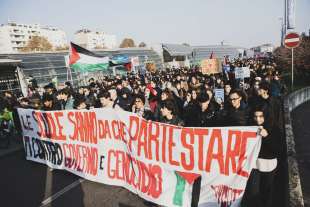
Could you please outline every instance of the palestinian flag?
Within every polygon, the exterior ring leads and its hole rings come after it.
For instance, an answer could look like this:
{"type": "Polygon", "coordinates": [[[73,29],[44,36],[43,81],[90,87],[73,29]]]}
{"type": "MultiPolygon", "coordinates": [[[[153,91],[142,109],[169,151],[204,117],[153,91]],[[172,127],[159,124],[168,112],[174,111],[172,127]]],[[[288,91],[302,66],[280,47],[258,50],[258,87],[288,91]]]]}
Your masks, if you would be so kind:
{"type": "Polygon", "coordinates": [[[94,53],[71,42],[71,51],[69,59],[69,63],[70,67],[79,72],[90,72],[103,70],[107,70],[109,66],[109,57],[102,57],[95,54],[94,53]]]}
{"type": "Polygon", "coordinates": [[[116,66],[123,66],[127,71],[131,71],[132,66],[131,61],[131,60],[128,55],[118,54],[120,55],[116,55],[112,56],[111,60],[110,61],[110,65],[111,67],[116,66]]]}
{"type": "Polygon", "coordinates": [[[112,57],[110,62],[110,66],[114,66],[123,65],[130,63],[131,61],[127,55],[115,55],[113,56],[112,57]]]}

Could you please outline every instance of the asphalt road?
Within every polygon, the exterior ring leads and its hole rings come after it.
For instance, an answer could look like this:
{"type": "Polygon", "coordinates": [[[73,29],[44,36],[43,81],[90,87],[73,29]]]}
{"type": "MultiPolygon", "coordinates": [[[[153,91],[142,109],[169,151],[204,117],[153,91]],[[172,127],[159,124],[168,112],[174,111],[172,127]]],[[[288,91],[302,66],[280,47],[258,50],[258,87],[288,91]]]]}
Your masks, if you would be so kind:
{"type": "Polygon", "coordinates": [[[301,181],[301,185],[305,204],[305,207],[310,207],[310,102],[307,102],[294,110],[292,114],[293,130],[295,139],[297,158],[299,169],[301,181]]]}
{"type": "Polygon", "coordinates": [[[143,199],[140,198],[126,189],[119,187],[106,185],[84,180],[79,177],[65,171],[59,170],[52,170],[45,165],[26,160],[23,151],[18,151],[16,153],[6,156],[0,158],[0,206],[3,207],[61,207],[65,206],[84,207],[141,207],[146,206],[143,199]]]}

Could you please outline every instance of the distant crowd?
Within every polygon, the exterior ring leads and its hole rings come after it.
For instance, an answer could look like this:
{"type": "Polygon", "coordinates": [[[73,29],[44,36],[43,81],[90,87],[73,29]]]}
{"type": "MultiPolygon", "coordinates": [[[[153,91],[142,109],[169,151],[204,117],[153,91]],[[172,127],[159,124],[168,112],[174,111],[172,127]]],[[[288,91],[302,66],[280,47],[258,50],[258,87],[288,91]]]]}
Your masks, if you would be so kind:
{"type": "Polygon", "coordinates": [[[244,126],[260,125],[260,134],[263,140],[258,162],[258,169],[254,171],[249,180],[246,193],[242,202],[242,206],[272,206],[272,190],[278,159],[281,155],[283,146],[282,113],[282,98],[286,92],[286,88],[281,79],[281,73],[272,59],[249,59],[236,59],[225,62],[225,67],[230,69],[218,74],[203,74],[200,67],[166,69],[155,73],[137,74],[129,73],[125,76],[106,77],[102,79],[90,78],[87,85],[74,88],[70,82],[66,82],[63,88],[57,89],[53,83],[49,83],[42,88],[39,87],[35,79],[31,80],[28,87],[28,96],[17,99],[13,93],[9,91],[4,92],[0,99],[0,118],[4,120],[16,117],[16,108],[29,108],[47,111],[60,110],[103,108],[112,108],[132,112],[146,119],[176,125],[190,127],[244,126]],[[234,71],[235,67],[250,67],[250,78],[236,79],[234,71]],[[219,96],[214,92],[222,89],[224,96],[219,96]],[[263,177],[263,181],[258,180],[263,177]]]}

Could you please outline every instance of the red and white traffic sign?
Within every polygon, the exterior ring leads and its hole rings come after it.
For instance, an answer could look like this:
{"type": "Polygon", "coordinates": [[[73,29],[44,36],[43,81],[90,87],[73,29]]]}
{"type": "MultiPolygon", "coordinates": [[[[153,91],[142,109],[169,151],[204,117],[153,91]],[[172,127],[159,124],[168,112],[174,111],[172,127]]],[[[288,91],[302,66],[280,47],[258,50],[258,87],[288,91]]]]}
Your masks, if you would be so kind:
{"type": "Polygon", "coordinates": [[[289,33],[285,36],[284,43],[285,47],[289,48],[292,49],[290,48],[295,48],[299,46],[300,42],[301,42],[299,34],[295,33],[289,33]]]}

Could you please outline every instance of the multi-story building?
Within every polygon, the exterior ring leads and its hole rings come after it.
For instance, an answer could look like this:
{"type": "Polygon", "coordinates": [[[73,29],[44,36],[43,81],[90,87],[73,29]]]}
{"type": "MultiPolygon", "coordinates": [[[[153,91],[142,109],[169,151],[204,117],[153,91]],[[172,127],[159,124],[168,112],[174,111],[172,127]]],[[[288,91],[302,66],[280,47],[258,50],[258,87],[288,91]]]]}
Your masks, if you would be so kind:
{"type": "Polygon", "coordinates": [[[13,22],[9,22],[6,24],[2,24],[0,27],[0,53],[14,53],[18,52],[24,48],[27,44],[30,39],[34,36],[38,36],[45,37],[52,44],[53,48],[61,47],[65,47],[68,45],[65,32],[61,30],[54,27],[44,27],[37,24],[21,24],[13,22]]]}
{"type": "Polygon", "coordinates": [[[116,38],[116,36],[114,35],[110,35],[103,32],[96,31],[92,31],[87,29],[81,29],[74,34],[74,42],[79,45],[85,48],[90,50],[97,49],[112,49],[117,47],[116,38]]]}

